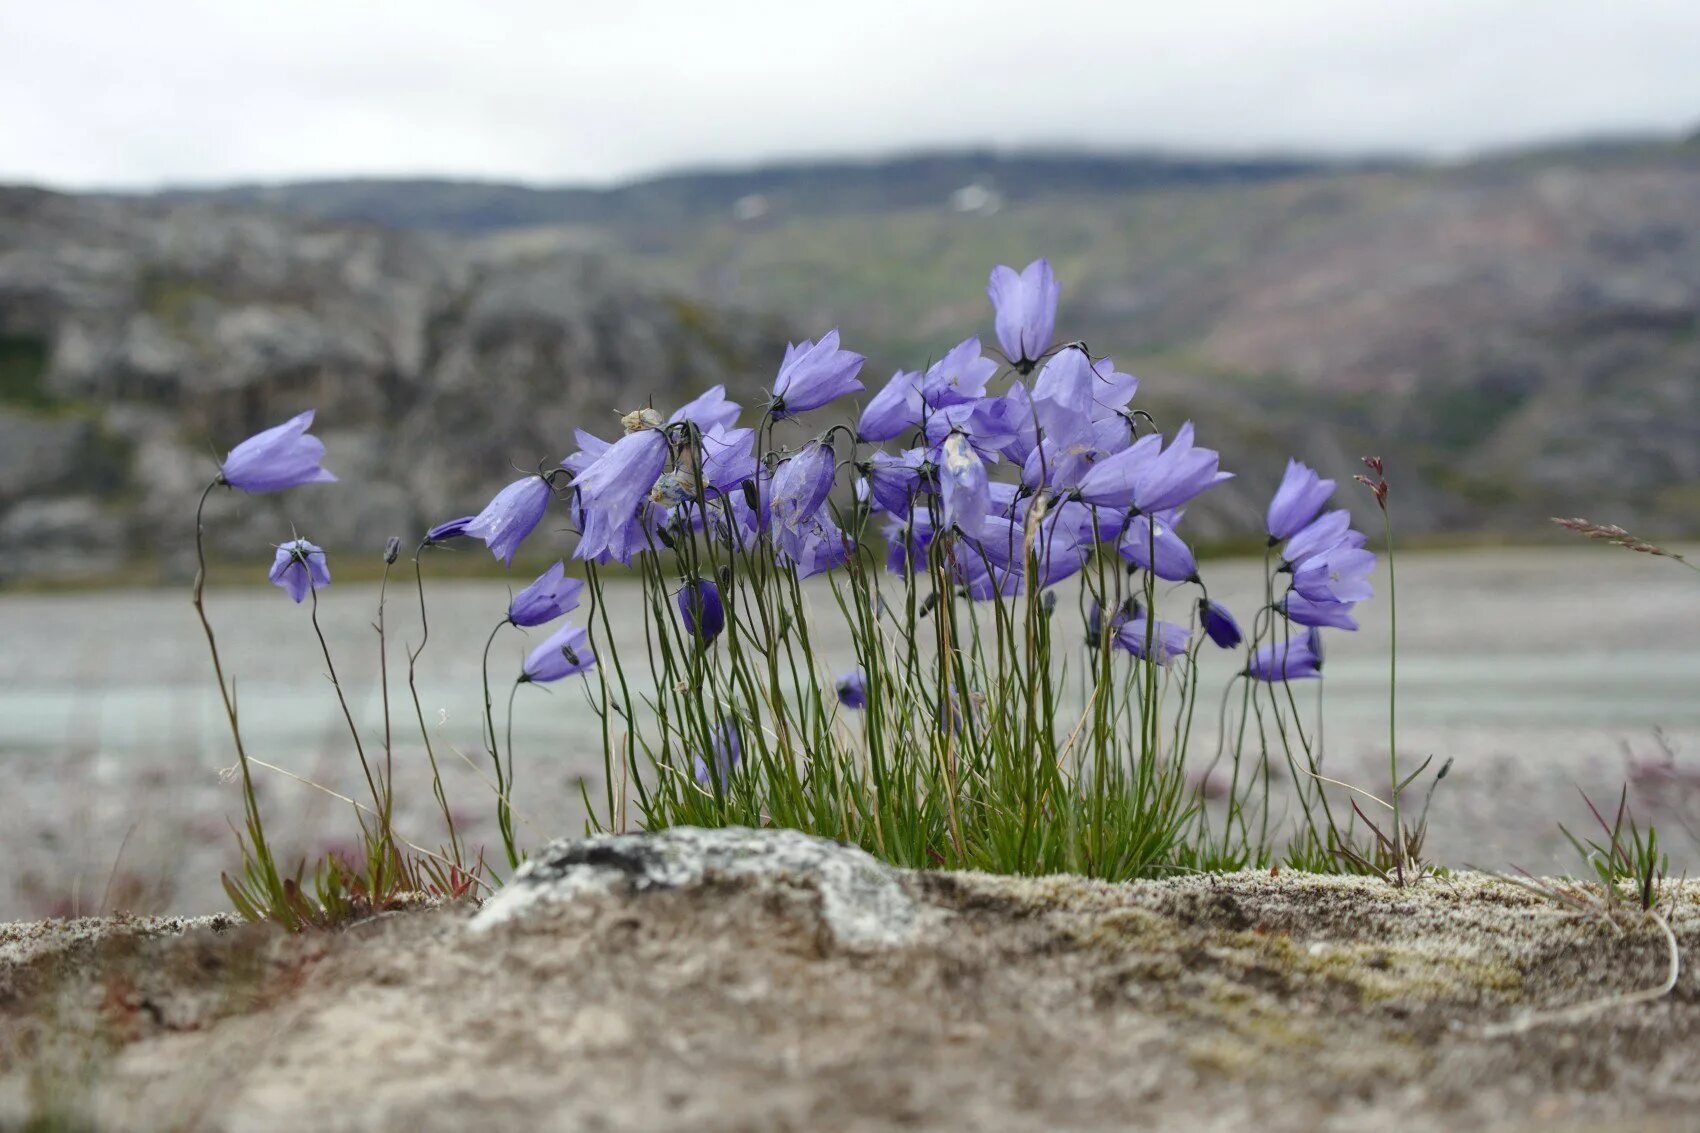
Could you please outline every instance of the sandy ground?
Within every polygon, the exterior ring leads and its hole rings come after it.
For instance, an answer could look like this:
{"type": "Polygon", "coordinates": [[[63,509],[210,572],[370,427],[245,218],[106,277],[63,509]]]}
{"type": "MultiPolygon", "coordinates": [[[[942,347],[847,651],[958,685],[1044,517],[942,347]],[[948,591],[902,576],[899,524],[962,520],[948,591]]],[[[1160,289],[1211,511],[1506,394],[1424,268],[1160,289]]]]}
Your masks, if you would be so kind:
{"type": "MultiPolygon", "coordinates": [[[[1685,969],[1670,996],[1504,1034],[1493,1029],[1538,1012],[1658,985],[1667,973],[1668,944],[1651,922],[1616,931],[1495,879],[1465,873],[1401,891],[1374,881],[1254,873],[1108,886],[1073,878],[1022,880],[970,874],[895,873],[895,882],[924,915],[908,943],[847,944],[822,915],[828,901],[806,877],[711,874],[675,888],[615,884],[475,930],[468,906],[392,914],[334,933],[293,938],[225,920],[82,922],[0,928],[0,1128],[276,1130],[657,1130],[1093,1129],[1464,1130],[1693,1129],[1700,1098],[1700,982],[1685,969]]],[[[1700,884],[1671,884],[1667,913],[1686,960],[1700,941],[1700,884]]]]}

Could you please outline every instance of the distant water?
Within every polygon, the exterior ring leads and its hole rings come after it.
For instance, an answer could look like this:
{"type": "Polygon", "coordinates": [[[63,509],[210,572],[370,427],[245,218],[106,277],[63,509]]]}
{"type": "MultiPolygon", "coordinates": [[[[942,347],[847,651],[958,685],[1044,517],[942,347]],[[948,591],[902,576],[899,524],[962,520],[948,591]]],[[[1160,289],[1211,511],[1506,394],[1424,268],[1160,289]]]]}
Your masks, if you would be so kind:
{"type": "MultiPolygon", "coordinates": [[[[1625,775],[1626,751],[1644,759],[1659,752],[1659,731],[1691,773],[1700,778],[1700,576],[1666,563],[1602,547],[1408,554],[1401,558],[1400,747],[1409,761],[1430,753],[1456,762],[1434,803],[1432,844],[1441,858],[1487,866],[1563,867],[1555,821],[1577,824],[1587,816],[1572,783],[1613,801],[1625,775]]],[[[113,903],[167,902],[183,911],[221,907],[216,872],[229,863],[227,818],[240,817],[239,796],[217,773],[234,760],[200,630],[183,591],[110,591],[0,597],[0,845],[14,864],[12,893],[0,881],[0,918],[96,904],[115,876],[113,903]]],[[[251,753],[347,793],[362,782],[307,614],[271,587],[208,591],[251,753]]],[[[509,594],[503,582],[428,583],[432,638],[419,668],[426,719],[468,826],[489,837],[487,794],[479,785],[479,754],[479,653],[509,594]]],[[[523,811],[531,841],[579,829],[578,778],[601,782],[599,734],[580,689],[569,682],[551,689],[520,688],[514,724],[523,811]]],[[[1324,696],[1328,758],[1336,773],[1377,786],[1386,758],[1386,603],[1360,606],[1365,626],[1359,635],[1331,632],[1324,696]]],[[[382,750],[374,585],[336,585],[322,598],[320,619],[372,751],[382,750]]],[[[409,584],[390,594],[392,720],[406,821],[415,840],[437,843],[417,723],[406,695],[404,642],[418,641],[418,608],[409,584]]],[[[299,835],[302,850],[336,844],[353,827],[346,805],[274,773],[262,781],[274,830],[299,835]]],[[[1248,617],[1262,591],[1257,562],[1207,562],[1212,595],[1248,617]]],[[[1240,661],[1207,652],[1195,753],[1214,751],[1216,693],[1240,661]]],[[[491,656],[501,702],[531,638],[508,628],[491,656]]],[[[850,655],[829,596],[815,602],[827,665],[847,668],[850,655]]],[[[632,651],[641,648],[642,617],[632,589],[615,589],[616,630],[632,651]]],[[[1656,790],[1643,805],[1677,810],[1684,804],[1680,782],[1656,790]]],[[[1667,823],[1675,857],[1700,861],[1672,814],[1667,823]]],[[[1178,619],[1190,591],[1179,587],[1168,600],[1178,619]]],[[[1057,617],[1077,616],[1065,601],[1057,617]]]]}

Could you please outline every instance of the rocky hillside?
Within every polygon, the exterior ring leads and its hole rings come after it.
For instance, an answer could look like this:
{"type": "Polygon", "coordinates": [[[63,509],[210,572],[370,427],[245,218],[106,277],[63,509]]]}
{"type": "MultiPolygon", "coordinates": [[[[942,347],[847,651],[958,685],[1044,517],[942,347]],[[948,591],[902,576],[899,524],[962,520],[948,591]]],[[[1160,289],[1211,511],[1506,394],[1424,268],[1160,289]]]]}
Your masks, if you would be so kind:
{"type": "Polygon", "coordinates": [[[1345,477],[1363,452],[1389,458],[1405,530],[1531,538],[1552,514],[1591,514],[1659,536],[1700,532],[1700,140],[1529,151],[1445,168],[940,155],[866,166],[824,165],[670,177],[613,190],[542,190],[420,182],[355,182],[117,199],[0,189],[0,576],[109,569],[139,556],[181,567],[186,508],[210,466],[209,447],[314,404],[345,489],[299,493],[289,517],[267,503],[218,528],[231,549],[277,540],[291,518],[323,543],[346,544],[475,507],[512,467],[562,455],[573,425],[607,423],[609,411],[653,392],[660,403],[720,380],[747,396],[769,375],[785,338],[839,325],[876,380],[991,328],[982,282],[990,265],[1050,255],[1065,286],[1059,328],[1142,375],[1142,401],[1167,425],[1192,417],[1240,475],[1189,521],[1206,538],[1249,532],[1289,451],[1345,477]]]}
{"type": "MultiPolygon", "coordinates": [[[[1229,182],[1104,195],[1062,195],[1013,202],[990,216],[938,206],[750,225],[730,219],[696,227],[659,252],[632,247],[664,276],[813,322],[825,318],[858,330],[875,361],[889,365],[942,353],[968,327],[983,327],[985,265],[1050,255],[1064,284],[1060,329],[1112,354],[1143,377],[1142,398],[1166,421],[1197,417],[1256,495],[1264,494],[1288,447],[1343,473],[1358,453],[1381,452],[1396,470],[1404,523],[1430,531],[1480,530],[1522,539],[1538,531],[1550,514],[1600,513],[1662,533],[1700,531],[1700,141],[1556,149],[1439,168],[1324,173],[1263,183],[1229,182]]],[[[1224,497],[1231,518],[1254,513],[1252,498],[1224,497]]]]}
{"type": "Polygon", "coordinates": [[[296,492],[287,501],[214,499],[231,514],[216,527],[224,549],[246,553],[286,535],[291,521],[325,545],[380,545],[385,536],[478,507],[512,467],[565,456],[574,426],[612,426],[612,410],[652,391],[659,400],[770,368],[784,345],[763,318],[701,308],[693,300],[628,281],[603,258],[568,253],[491,257],[469,246],[418,234],[277,216],[204,204],[96,201],[30,190],[0,190],[0,576],[108,572],[126,561],[154,558],[181,570],[195,495],[215,468],[214,448],[313,405],[342,487],[296,492]]]}

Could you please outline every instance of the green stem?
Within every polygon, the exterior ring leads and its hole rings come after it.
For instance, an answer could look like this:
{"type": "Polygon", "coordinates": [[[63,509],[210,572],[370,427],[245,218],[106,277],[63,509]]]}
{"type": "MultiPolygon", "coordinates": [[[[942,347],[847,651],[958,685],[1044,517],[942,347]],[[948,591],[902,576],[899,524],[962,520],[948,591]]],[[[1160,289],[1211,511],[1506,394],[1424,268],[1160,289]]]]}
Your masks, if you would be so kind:
{"type": "Polygon", "coordinates": [[[1401,819],[1398,761],[1396,744],[1397,738],[1396,714],[1397,706],[1397,659],[1398,631],[1395,559],[1390,515],[1384,499],[1382,505],[1389,577],[1390,636],[1389,653],[1389,757],[1395,873],[1398,884],[1404,885],[1405,840],[1401,819]]]}

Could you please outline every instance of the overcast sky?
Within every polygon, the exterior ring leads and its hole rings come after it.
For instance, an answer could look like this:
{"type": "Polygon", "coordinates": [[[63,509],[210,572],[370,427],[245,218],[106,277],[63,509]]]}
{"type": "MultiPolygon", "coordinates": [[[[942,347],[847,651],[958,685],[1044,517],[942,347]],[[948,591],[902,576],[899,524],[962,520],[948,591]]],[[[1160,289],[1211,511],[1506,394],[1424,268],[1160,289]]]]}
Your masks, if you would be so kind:
{"type": "Polygon", "coordinates": [[[1582,133],[1686,129],[1700,124],[1700,0],[971,0],[851,0],[847,2],[691,0],[0,0],[0,179],[77,187],[420,174],[551,182],[606,182],[671,168],[798,156],[871,154],[939,144],[1147,146],[1204,150],[1412,151],[1445,155],[1582,133]]]}

